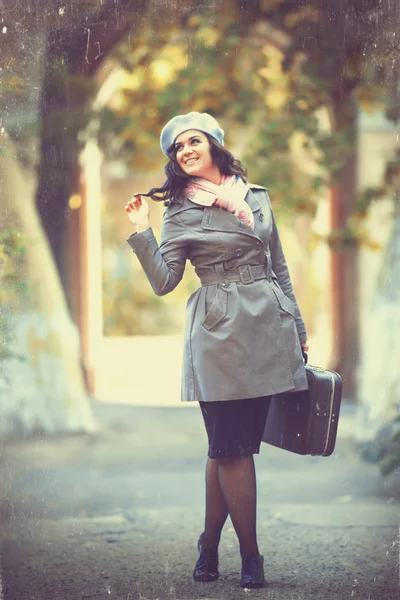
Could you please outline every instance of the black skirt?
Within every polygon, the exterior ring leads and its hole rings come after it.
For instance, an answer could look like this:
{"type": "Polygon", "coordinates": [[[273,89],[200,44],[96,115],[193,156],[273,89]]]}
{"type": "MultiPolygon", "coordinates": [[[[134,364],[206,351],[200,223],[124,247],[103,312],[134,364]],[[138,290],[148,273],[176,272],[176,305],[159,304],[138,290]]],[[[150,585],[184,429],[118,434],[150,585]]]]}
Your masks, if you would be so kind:
{"type": "Polygon", "coordinates": [[[259,453],[260,446],[271,401],[271,396],[262,396],[264,397],[214,402],[199,402],[203,416],[208,437],[209,446],[208,453],[209,458],[232,458],[259,453]]]}

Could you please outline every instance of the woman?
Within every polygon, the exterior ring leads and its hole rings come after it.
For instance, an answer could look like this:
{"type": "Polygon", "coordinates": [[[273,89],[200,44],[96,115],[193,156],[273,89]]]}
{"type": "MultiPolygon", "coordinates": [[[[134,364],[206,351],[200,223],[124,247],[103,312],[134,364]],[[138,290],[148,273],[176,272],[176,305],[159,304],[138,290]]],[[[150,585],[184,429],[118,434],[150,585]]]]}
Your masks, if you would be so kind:
{"type": "Polygon", "coordinates": [[[148,206],[142,196],[138,195],[124,207],[135,229],[128,242],[138,258],[156,294],[163,295],[172,291],[181,280],[187,258],[193,264],[202,286],[190,296],[187,304],[182,385],[182,401],[199,401],[207,432],[209,445],[206,473],[206,503],[205,528],[198,541],[199,556],[193,575],[195,581],[215,581],[218,577],[218,546],[222,529],[229,513],[238,538],[242,560],[241,586],[249,588],[264,586],[263,558],[258,549],[256,530],[256,480],[253,455],[259,451],[272,395],[290,390],[307,389],[307,382],[301,348],[308,349],[306,331],[294,295],[269,198],[265,188],[247,183],[246,168],[223,147],[224,133],[215,119],[207,113],[192,112],[174,118],[164,126],[160,139],[161,149],[170,161],[165,168],[167,179],[162,188],[153,188],[147,195],[156,200],[164,199],[167,208],[164,214],[160,246],[156,241],[148,219],[148,206]]]}

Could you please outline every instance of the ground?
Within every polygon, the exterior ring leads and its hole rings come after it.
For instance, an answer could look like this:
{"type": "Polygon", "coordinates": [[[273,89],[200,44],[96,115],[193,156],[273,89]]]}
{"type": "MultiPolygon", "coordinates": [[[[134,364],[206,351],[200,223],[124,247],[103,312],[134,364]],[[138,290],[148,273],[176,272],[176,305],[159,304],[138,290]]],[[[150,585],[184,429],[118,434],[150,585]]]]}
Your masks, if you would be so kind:
{"type": "Polygon", "coordinates": [[[394,600],[400,598],[399,561],[399,512],[400,486],[397,478],[383,479],[375,466],[361,461],[352,440],[354,410],[348,402],[343,405],[336,450],[331,457],[301,457],[263,444],[257,463],[259,496],[258,507],[259,544],[264,556],[268,586],[262,590],[244,590],[239,587],[240,562],[235,534],[229,520],[224,530],[220,551],[220,579],[215,583],[201,584],[193,582],[192,573],[197,556],[196,542],[203,525],[204,499],[205,434],[198,406],[156,407],[123,406],[92,401],[99,431],[94,435],[42,437],[3,445],[0,460],[2,558],[0,576],[0,600],[31,600],[66,600],[111,598],[117,600],[235,600],[241,598],[280,600],[341,600],[348,598],[371,600],[394,600]]]}

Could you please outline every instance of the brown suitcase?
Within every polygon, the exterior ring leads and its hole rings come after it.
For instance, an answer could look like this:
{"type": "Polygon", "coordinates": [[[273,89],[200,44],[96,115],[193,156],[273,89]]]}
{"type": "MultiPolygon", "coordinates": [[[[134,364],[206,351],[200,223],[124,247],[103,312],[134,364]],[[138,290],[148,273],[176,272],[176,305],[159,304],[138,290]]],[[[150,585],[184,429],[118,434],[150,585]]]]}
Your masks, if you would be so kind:
{"type": "Polygon", "coordinates": [[[305,364],[309,389],[304,391],[279,394],[273,396],[263,436],[264,442],[289,451],[304,455],[328,456],[332,454],[335,446],[342,393],[342,379],[336,372],[305,364]]]}

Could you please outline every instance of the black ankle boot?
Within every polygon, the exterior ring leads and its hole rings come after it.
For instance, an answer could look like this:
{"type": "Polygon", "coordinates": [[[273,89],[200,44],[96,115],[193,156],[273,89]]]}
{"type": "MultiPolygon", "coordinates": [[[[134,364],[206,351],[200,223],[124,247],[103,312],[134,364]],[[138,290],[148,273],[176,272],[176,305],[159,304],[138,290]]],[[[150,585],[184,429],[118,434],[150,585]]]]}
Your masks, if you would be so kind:
{"type": "Polygon", "coordinates": [[[198,541],[198,549],[200,554],[193,573],[193,577],[195,581],[210,582],[215,581],[219,578],[218,565],[218,548],[204,548],[202,547],[204,535],[202,533],[198,541]]]}
{"type": "Polygon", "coordinates": [[[263,587],[265,583],[263,566],[264,560],[263,555],[252,553],[242,553],[242,568],[240,586],[246,588],[259,588],[263,587]]]}

